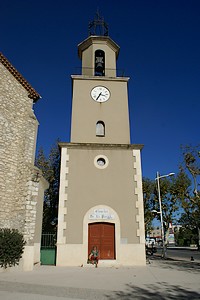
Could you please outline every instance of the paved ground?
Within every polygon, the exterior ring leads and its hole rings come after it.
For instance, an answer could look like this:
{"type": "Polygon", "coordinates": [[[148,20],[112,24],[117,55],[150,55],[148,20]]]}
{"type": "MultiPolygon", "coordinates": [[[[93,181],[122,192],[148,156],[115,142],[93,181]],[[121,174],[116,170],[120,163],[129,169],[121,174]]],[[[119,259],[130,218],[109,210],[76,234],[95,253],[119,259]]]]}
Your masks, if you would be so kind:
{"type": "Polygon", "coordinates": [[[200,299],[200,264],[197,262],[171,261],[165,260],[155,257],[150,260],[145,267],[102,267],[96,268],[92,267],[61,267],[43,266],[35,268],[33,272],[24,272],[18,271],[12,272],[8,271],[0,273],[0,299],[5,300],[38,300],[89,299],[95,300],[105,299],[109,300],[122,299],[140,299],[144,300],[149,299],[153,300],[174,299],[200,299]]]}

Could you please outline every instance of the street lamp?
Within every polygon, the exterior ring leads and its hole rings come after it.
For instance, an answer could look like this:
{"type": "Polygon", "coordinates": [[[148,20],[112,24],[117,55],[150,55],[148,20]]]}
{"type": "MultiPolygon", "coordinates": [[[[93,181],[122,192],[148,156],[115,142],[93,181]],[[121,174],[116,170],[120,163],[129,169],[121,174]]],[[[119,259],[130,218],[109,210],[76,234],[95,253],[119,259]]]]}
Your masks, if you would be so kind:
{"type": "Polygon", "coordinates": [[[158,193],[159,203],[159,207],[160,211],[158,213],[160,214],[161,230],[161,234],[163,246],[162,251],[162,257],[165,258],[166,256],[165,240],[164,233],[163,219],[162,206],[161,200],[160,187],[160,179],[163,178],[175,175],[175,173],[168,173],[170,174],[160,176],[159,172],[158,171],[155,179],[156,181],[157,179],[158,193]]]}

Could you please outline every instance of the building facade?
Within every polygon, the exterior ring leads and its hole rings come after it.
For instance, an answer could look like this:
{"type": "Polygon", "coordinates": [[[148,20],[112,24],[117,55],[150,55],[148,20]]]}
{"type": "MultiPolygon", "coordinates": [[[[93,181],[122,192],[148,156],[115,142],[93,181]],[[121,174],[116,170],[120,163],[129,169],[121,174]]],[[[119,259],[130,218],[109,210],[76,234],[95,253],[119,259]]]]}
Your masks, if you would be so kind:
{"type": "Polygon", "coordinates": [[[82,70],[81,75],[72,75],[72,86],[73,90],[72,103],[71,136],[70,143],[60,143],[61,151],[61,164],[57,248],[57,266],[68,266],[85,265],[90,251],[93,246],[97,246],[100,254],[99,265],[145,265],[145,241],[143,207],[141,160],[140,152],[143,146],[136,144],[130,144],[129,112],[128,105],[128,77],[118,77],[116,73],[116,63],[119,52],[119,47],[109,36],[101,35],[91,35],[78,45],[78,54],[82,62],[82,70]]]}
{"type": "Polygon", "coordinates": [[[42,217],[44,191],[49,185],[42,176],[41,171],[34,165],[36,142],[38,123],[33,110],[33,105],[40,97],[39,95],[23,77],[12,65],[2,53],[0,53],[0,151],[1,155],[0,164],[0,227],[16,229],[23,233],[26,244],[23,256],[21,263],[24,270],[31,270],[34,264],[40,262],[40,248],[42,217]]]}

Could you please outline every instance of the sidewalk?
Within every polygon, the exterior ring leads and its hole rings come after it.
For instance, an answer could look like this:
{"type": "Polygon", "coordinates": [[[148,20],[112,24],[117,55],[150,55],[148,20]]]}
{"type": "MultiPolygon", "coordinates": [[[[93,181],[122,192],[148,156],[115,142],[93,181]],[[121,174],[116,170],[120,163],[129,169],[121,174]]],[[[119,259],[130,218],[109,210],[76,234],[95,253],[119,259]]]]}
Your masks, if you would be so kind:
{"type": "Polygon", "coordinates": [[[63,267],[43,266],[37,267],[31,272],[11,272],[7,271],[0,274],[0,300],[48,300],[81,299],[96,300],[105,299],[109,300],[122,299],[157,299],[161,300],[166,299],[200,299],[200,264],[196,263],[188,262],[161,260],[157,258],[152,258],[148,264],[144,267],[101,267],[97,268],[79,267],[63,267]]]}

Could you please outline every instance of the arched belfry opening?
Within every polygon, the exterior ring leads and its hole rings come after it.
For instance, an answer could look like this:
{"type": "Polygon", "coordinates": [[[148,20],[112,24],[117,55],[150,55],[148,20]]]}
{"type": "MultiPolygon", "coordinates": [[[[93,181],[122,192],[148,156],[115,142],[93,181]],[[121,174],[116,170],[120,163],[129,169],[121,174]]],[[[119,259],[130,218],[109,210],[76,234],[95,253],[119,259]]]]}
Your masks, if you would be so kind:
{"type": "Polygon", "coordinates": [[[105,76],[105,53],[104,51],[99,49],[95,51],[95,76],[105,76]]]}

